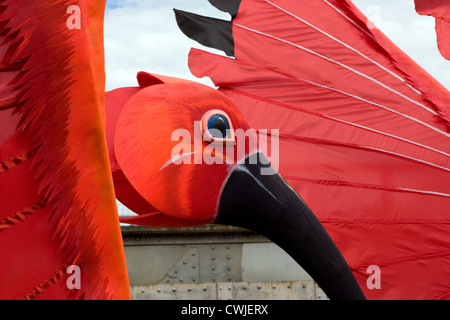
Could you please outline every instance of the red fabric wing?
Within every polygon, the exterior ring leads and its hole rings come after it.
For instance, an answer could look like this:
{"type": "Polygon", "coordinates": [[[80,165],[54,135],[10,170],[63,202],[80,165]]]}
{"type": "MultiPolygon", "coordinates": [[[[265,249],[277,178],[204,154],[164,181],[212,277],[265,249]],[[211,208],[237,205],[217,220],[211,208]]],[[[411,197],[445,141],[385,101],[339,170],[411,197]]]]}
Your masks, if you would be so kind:
{"type": "Polygon", "coordinates": [[[209,76],[224,94],[234,101],[254,129],[268,129],[279,129],[279,152],[279,172],[308,204],[333,238],[349,264],[367,297],[371,299],[434,299],[448,297],[450,290],[450,167],[449,92],[398,48],[378,30],[366,26],[367,19],[350,1],[243,0],[237,16],[233,21],[236,60],[192,49],[189,60],[191,71],[198,77],[209,76]],[[372,265],[380,266],[381,273],[381,289],[369,289],[366,282],[371,275],[367,268],[372,265]]]}
{"type": "Polygon", "coordinates": [[[447,0],[415,0],[416,10],[419,14],[424,15],[430,15],[436,18],[436,31],[437,35],[438,47],[442,55],[445,59],[450,60],[450,2],[447,0]]]}
{"type": "Polygon", "coordinates": [[[69,7],[66,1],[54,0],[36,1],[13,0],[1,1],[0,16],[0,263],[0,299],[130,299],[129,285],[105,137],[104,97],[103,17],[105,1],[78,1],[76,6],[69,7]]]}

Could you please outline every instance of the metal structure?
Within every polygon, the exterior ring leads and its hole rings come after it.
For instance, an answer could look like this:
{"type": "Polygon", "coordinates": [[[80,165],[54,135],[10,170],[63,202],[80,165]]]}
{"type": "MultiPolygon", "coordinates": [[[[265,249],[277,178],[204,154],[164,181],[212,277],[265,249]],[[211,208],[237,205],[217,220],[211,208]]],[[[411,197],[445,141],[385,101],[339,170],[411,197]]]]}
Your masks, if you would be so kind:
{"type": "Polygon", "coordinates": [[[206,300],[278,299],[319,300],[328,298],[305,271],[300,268],[298,264],[277,246],[264,237],[248,230],[233,227],[213,225],[198,227],[174,229],[149,228],[123,225],[122,230],[132,295],[132,299],[177,299],[206,300]]]}

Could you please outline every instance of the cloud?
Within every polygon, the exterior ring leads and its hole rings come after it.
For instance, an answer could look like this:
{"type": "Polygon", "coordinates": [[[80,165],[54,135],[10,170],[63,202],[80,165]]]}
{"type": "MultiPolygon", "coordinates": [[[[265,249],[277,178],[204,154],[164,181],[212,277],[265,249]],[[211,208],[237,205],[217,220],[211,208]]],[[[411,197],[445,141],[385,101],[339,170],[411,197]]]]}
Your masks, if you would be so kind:
{"type": "Polygon", "coordinates": [[[139,71],[144,71],[179,77],[202,82],[209,85],[213,85],[209,79],[200,80],[191,75],[187,65],[188,54],[191,47],[203,48],[202,46],[186,37],[178,28],[173,10],[174,8],[229,20],[230,16],[212,7],[207,0],[191,0],[187,1],[173,0],[162,1],[150,0],[108,0],[105,18],[105,34],[106,86],[107,90],[123,86],[136,86],[135,74],[139,71]]]}
{"type": "Polygon", "coordinates": [[[418,15],[415,10],[414,0],[401,1],[383,0],[353,0],[354,4],[357,5],[360,10],[401,49],[445,86],[450,89],[450,72],[447,71],[450,67],[450,62],[444,59],[438,51],[434,18],[418,15]]]}

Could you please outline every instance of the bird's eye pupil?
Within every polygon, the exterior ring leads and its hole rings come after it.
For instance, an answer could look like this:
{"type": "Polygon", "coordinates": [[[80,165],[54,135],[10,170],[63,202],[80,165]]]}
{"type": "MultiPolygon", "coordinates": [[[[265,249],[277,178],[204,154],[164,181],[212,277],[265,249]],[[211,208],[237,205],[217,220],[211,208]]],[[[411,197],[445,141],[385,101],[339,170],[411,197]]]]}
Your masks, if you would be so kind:
{"type": "Polygon", "coordinates": [[[229,126],[228,120],[222,115],[215,114],[208,121],[208,129],[213,137],[218,138],[225,138],[230,127],[229,126]]]}

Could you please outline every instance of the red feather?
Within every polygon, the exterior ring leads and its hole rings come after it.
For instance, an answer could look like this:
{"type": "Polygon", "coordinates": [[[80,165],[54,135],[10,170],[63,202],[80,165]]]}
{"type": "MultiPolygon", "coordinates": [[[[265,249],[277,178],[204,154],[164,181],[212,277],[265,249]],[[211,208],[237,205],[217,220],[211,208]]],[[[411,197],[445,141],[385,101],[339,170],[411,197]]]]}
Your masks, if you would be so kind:
{"type": "Polygon", "coordinates": [[[242,0],[237,17],[232,21],[235,60],[193,49],[189,58],[191,71],[198,77],[209,76],[224,94],[235,103],[254,129],[280,129],[280,173],[308,204],[330,234],[349,264],[367,297],[373,299],[437,299],[450,297],[450,107],[450,94],[447,90],[392,43],[380,30],[366,26],[368,19],[349,1],[242,0]],[[379,265],[381,272],[381,289],[370,290],[366,284],[369,275],[367,269],[370,265],[379,265]]]}
{"type": "Polygon", "coordinates": [[[69,1],[57,0],[33,1],[12,0],[0,2],[0,106],[0,253],[0,299],[63,299],[74,298],[97,299],[124,299],[130,297],[128,279],[106,143],[104,109],[103,17],[105,1],[77,1],[80,12],[80,29],[70,29],[66,23],[72,14],[68,13],[69,1]],[[71,274],[67,268],[73,264],[80,268],[80,289],[70,289],[66,282],[71,274]]]}

